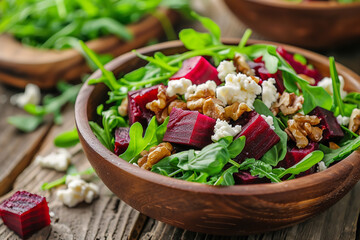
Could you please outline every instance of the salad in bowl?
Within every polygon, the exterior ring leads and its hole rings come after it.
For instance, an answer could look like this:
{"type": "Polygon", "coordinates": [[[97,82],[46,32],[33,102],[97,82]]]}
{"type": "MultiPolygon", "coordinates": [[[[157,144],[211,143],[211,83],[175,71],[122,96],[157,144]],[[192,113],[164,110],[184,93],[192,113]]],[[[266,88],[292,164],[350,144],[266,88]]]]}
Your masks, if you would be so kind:
{"type": "Polygon", "coordinates": [[[344,91],[344,79],[338,75],[333,57],[329,59],[330,75],[324,76],[301,55],[287,52],[284,48],[266,44],[245,45],[252,31],[246,32],[237,46],[222,44],[220,40],[220,29],[211,20],[192,14],[201,21],[210,33],[199,33],[192,29],[182,30],[179,35],[180,39],[189,51],[167,56],[157,51],[154,56],[136,55],[149,63],[144,66],[126,74],[118,79],[96,61],[96,57],[83,45],[85,50],[102,71],[103,75],[99,78],[89,80],[89,84],[105,83],[110,90],[106,106],[102,104],[98,106],[97,111],[102,118],[101,124],[92,121],[89,123],[94,133],[103,145],[120,157],[118,161],[126,161],[144,169],[173,178],[212,185],[225,185],[279,182],[322,171],[348,156],[360,146],[360,94],[355,92],[349,93],[344,91]]]}

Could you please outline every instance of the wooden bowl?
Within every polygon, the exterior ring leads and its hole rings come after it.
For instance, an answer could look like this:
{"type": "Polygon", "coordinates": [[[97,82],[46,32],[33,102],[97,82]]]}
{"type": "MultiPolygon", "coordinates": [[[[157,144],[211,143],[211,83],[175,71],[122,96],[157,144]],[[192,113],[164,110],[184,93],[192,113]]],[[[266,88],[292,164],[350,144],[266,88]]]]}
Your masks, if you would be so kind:
{"type": "Polygon", "coordinates": [[[243,22],[255,31],[275,41],[291,44],[308,48],[324,49],[330,47],[335,47],[357,41],[360,42],[360,2],[348,4],[341,4],[334,2],[328,2],[324,1],[296,3],[285,0],[224,0],[231,11],[243,22]]]}
{"type": "MultiPolygon", "coordinates": [[[[29,83],[37,84],[40,88],[45,89],[53,88],[59,80],[72,81],[78,80],[82,75],[90,70],[81,54],[77,51],[73,49],[61,50],[47,50],[24,46],[9,35],[4,34],[0,36],[0,81],[16,87],[23,88],[29,83]]],[[[111,54],[114,56],[118,56],[135,48],[143,46],[150,40],[159,36],[164,32],[161,23],[156,17],[149,15],[139,22],[132,24],[127,27],[129,31],[133,33],[133,40],[126,42],[115,36],[107,36],[87,42],[87,44],[91,49],[100,54],[111,54]]],[[[178,14],[171,10],[163,9],[158,10],[164,14],[173,22],[178,18],[178,14]]]]}
{"type": "MultiPolygon", "coordinates": [[[[188,230],[212,234],[227,235],[244,235],[275,230],[299,223],[328,208],[344,196],[357,182],[360,178],[360,151],[355,152],[345,159],[325,171],[281,183],[244,185],[225,187],[218,187],[183,181],[167,177],[148,171],[144,170],[121,159],[102,145],[94,135],[89,126],[88,121],[97,119],[96,107],[107,99],[107,88],[103,85],[90,86],[85,83],[78,96],[75,106],[75,119],[81,142],[86,155],[98,175],[110,190],[128,204],[142,213],[160,221],[188,230]]],[[[110,62],[106,67],[116,74],[128,72],[146,64],[143,60],[136,57],[134,53],[127,53],[110,62]]],[[[284,45],[287,51],[304,55],[323,75],[328,75],[328,59],[322,56],[299,48],[284,45]]],[[[168,54],[180,53],[186,50],[179,41],[173,41],[140,49],[139,52],[147,55],[159,51],[168,54]]],[[[350,70],[337,63],[338,72],[346,79],[346,90],[351,91],[360,91],[359,77],[350,70]]],[[[237,44],[240,40],[228,39],[223,41],[228,44],[237,44]]],[[[100,77],[100,72],[96,71],[89,79],[100,77]]],[[[250,43],[260,43],[260,41],[250,41],[250,43]]]]}

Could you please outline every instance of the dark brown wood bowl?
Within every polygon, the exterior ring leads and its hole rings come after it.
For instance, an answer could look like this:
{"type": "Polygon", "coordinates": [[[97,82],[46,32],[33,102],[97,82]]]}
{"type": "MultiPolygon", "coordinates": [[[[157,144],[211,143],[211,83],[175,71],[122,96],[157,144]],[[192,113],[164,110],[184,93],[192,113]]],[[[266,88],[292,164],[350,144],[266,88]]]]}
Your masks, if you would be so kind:
{"type": "Polygon", "coordinates": [[[224,0],[228,7],[234,14],[240,20],[255,31],[275,41],[286,43],[308,48],[323,49],[330,47],[335,47],[360,41],[360,2],[345,4],[329,1],[308,2],[296,3],[285,0],[224,0]]]}
{"type": "MultiPolygon", "coordinates": [[[[241,235],[272,231],[299,223],[325,210],[342,198],[360,179],[360,151],[355,152],[345,159],[325,171],[300,178],[279,183],[275,183],[219,187],[183,181],[167,177],[142,169],[123,160],[107,149],[100,143],[91,130],[88,121],[97,119],[96,107],[107,99],[107,88],[101,84],[94,86],[84,84],[78,96],[75,107],[75,119],[81,143],[88,159],[98,175],[111,191],[128,204],[142,213],[160,221],[188,230],[212,234],[227,235],[241,235]]],[[[144,61],[136,57],[134,53],[126,53],[111,62],[105,67],[116,74],[128,72],[144,65],[144,61]]],[[[329,76],[328,59],[320,55],[299,48],[283,45],[287,51],[304,55],[322,74],[329,76]]],[[[169,55],[186,51],[181,42],[173,41],[140,49],[139,52],[147,55],[159,51],[169,55]]],[[[346,79],[346,91],[360,91],[360,77],[350,70],[337,63],[338,72],[346,79]]],[[[226,39],[225,44],[237,44],[240,40],[226,39]]],[[[89,79],[100,77],[101,72],[97,71],[89,79]]],[[[251,45],[261,41],[250,41],[251,45]]],[[[277,45],[276,43],[264,42],[277,45]]]]}
{"type": "MultiPolygon", "coordinates": [[[[77,51],[73,49],[61,50],[53,50],[41,49],[25,46],[9,35],[5,34],[0,35],[0,82],[23,89],[29,83],[33,83],[44,89],[54,88],[59,80],[72,81],[79,81],[82,74],[89,72],[90,70],[81,54],[77,51]]],[[[156,17],[150,15],[136,23],[128,25],[128,29],[133,35],[133,40],[126,42],[115,36],[108,36],[86,42],[91,49],[100,54],[111,54],[114,56],[118,56],[131,50],[137,48],[144,46],[150,40],[160,36],[163,32],[163,28],[160,22],[156,17]]],[[[171,10],[165,9],[159,9],[160,14],[165,14],[173,24],[179,17],[177,13],[171,10]]]]}

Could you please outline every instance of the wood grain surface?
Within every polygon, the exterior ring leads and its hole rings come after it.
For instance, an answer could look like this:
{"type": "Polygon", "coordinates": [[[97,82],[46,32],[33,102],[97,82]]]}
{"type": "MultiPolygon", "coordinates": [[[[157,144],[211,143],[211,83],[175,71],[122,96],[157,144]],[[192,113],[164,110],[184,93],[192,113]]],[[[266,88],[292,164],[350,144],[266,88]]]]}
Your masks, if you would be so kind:
{"type": "MultiPolygon", "coordinates": [[[[67,108],[64,120],[68,125],[58,126],[48,125],[47,129],[29,134],[22,134],[6,123],[6,117],[15,113],[22,113],[22,111],[10,105],[8,99],[16,91],[0,84],[0,182],[1,196],[8,189],[14,186],[13,190],[0,198],[0,202],[18,189],[23,189],[46,196],[50,205],[50,209],[55,215],[52,219],[52,225],[34,235],[29,239],[141,239],[148,240],[167,239],[226,240],[268,240],[272,239],[287,240],[319,239],[323,240],[340,239],[360,239],[358,219],[360,211],[360,184],[356,185],[342,200],[323,213],[303,223],[279,231],[256,235],[237,237],[231,237],[217,236],[186,231],[160,222],[140,214],[113,195],[101,182],[96,182],[101,187],[101,196],[92,205],[82,204],[78,208],[71,209],[63,206],[58,202],[54,200],[54,191],[44,192],[38,189],[44,181],[52,181],[63,175],[54,171],[41,169],[32,163],[22,172],[22,168],[29,164],[35,155],[48,153],[53,150],[52,137],[58,132],[71,129],[73,122],[72,108],[67,108]],[[36,149],[29,153],[28,149],[36,149]],[[24,166],[16,171],[19,166],[24,166]]],[[[238,21],[220,0],[198,0],[192,2],[202,14],[212,17],[221,27],[223,36],[230,37],[241,37],[245,28],[243,24],[238,21]]],[[[351,46],[323,51],[321,53],[328,56],[334,55],[336,60],[360,74],[360,45],[351,45],[351,46]]],[[[0,219],[0,239],[20,239],[5,226],[0,219]]],[[[76,156],[75,165],[80,169],[86,169],[89,165],[83,153],[79,152],[76,156]]],[[[183,22],[182,27],[193,27],[197,29],[202,29],[197,23],[183,22]]],[[[252,38],[265,39],[262,35],[254,33],[252,38]]],[[[71,151],[77,152],[76,148],[71,151]]]]}

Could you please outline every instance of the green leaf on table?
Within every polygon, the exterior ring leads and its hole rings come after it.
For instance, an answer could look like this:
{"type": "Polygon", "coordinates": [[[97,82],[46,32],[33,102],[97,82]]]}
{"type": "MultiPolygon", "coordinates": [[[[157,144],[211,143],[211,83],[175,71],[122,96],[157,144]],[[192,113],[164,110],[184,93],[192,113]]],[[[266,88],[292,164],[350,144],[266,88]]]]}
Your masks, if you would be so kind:
{"type": "Polygon", "coordinates": [[[58,147],[65,148],[71,147],[74,146],[80,142],[77,130],[75,127],[73,130],[67,131],[62,133],[55,137],[54,141],[54,145],[58,147]]]}
{"type": "Polygon", "coordinates": [[[41,116],[34,116],[22,115],[19,115],[15,116],[11,116],[7,118],[8,123],[14,126],[20,130],[26,132],[31,132],[35,130],[44,122],[44,118],[41,116]]]}

